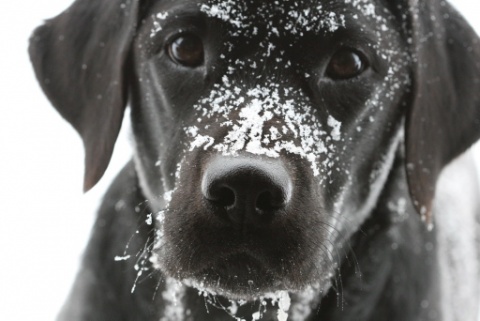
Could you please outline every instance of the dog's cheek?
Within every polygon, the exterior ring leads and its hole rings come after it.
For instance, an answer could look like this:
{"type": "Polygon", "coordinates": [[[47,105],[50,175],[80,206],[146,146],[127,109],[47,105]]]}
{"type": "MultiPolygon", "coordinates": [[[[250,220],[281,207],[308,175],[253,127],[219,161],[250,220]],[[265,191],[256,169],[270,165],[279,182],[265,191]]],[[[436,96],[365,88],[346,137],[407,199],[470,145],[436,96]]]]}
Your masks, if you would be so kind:
{"type": "MultiPolygon", "coordinates": [[[[205,216],[204,202],[200,187],[201,177],[201,171],[197,170],[200,166],[196,163],[199,159],[183,156],[183,160],[178,163],[174,172],[171,178],[173,181],[173,187],[163,194],[156,197],[162,201],[163,206],[157,215],[156,227],[157,231],[157,236],[155,242],[155,249],[159,255],[156,259],[162,261],[159,266],[164,266],[168,274],[172,276],[184,266],[188,265],[188,262],[176,263],[171,262],[178,261],[182,256],[177,254],[195,250],[195,244],[200,241],[196,238],[196,230],[205,230],[205,227],[198,223],[198,218],[205,216]]],[[[193,255],[185,255],[186,258],[193,255]]]]}
{"type": "MultiPolygon", "coordinates": [[[[136,167],[140,177],[140,184],[145,195],[152,205],[154,211],[159,211],[168,205],[163,196],[175,189],[176,181],[176,174],[188,151],[184,143],[184,133],[181,129],[183,125],[194,122],[191,107],[203,92],[203,87],[208,85],[202,74],[194,75],[180,68],[174,69],[170,60],[164,54],[157,52],[152,52],[150,33],[140,32],[133,48],[133,77],[140,81],[131,83],[131,115],[136,167]]],[[[149,28],[145,24],[142,29],[149,28]]]]}
{"type": "Polygon", "coordinates": [[[381,108],[371,108],[366,120],[352,125],[350,130],[346,134],[346,145],[337,165],[340,170],[336,171],[332,179],[333,184],[330,186],[328,199],[333,200],[332,215],[330,224],[335,227],[336,232],[331,241],[335,243],[342,243],[358,230],[374,208],[380,196],[381,191],[386,183],[395,158],[403,143],[403,127],[404,121],[401,106],[405,98],[399,90],[393,100],[381,98],[381,108]],[[356,129],[361,126],[361,130],[356,129]]]}
{"type": "MultiPolygon", "coordinates": [[[[331,241],[341,243],[358,230],[376,205],[393,165],[395,156],[401,156],[401,152],[404,141],[404,128],[405,116],[410,99],[409,89],[411,85],[409,73],[410,60],[404,49],[403,42],[394,26],[390,26],[384,33],[389,35],[379,37],[378,51],[381,58],[382,72],[377,75],[377,79],[370,86],[369,94],[360,105],[354,106],[358,111],[353,119],[343,121],[344,144],[336,158],[336,168],[334,182],[328,199],[334,200],[331,224],[338,230],[336,238],[331,241]]],[[[345,110],[351,106],[345,106],[345,110]]]]}

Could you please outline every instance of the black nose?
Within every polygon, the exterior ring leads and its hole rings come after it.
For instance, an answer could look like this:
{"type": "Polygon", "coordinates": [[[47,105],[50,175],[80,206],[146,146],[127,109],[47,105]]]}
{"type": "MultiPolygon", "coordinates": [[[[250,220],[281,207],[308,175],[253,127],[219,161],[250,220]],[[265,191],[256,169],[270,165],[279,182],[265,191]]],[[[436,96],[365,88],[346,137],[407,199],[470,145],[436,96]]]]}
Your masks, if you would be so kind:
{"type": "Polygon", "coordinates": [[[224,208],[230,221],[235,224],[240,225],[247,223],[256,224],[270,221],[276,214],[287,206],[291,198],[292,190],[292,184],[289,174],[279,159],[259,159],[240,157],[216,157],[207,167],[202,180],[202,192],[205,198],[213,204],[224,208]]]}

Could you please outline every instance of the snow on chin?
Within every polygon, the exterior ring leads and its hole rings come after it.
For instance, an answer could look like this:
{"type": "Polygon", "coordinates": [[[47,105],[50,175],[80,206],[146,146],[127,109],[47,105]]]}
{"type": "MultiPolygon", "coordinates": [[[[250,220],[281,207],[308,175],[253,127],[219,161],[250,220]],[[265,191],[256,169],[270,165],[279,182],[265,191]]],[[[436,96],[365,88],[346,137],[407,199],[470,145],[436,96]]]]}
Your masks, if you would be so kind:
{"type": "Polygon", "coordinates": [[[312,311],[317,305],[323,291],[319,286],[310,286],[300,291],[290,292],[283,290],[275,291],[262,294],[254,298],[244,299],[240,298],[213,290],[204,286],[200,283],[193,280],[183,280],[182,282],[169,278],[166,283],[166,288],[162,295],[166,300],[167,304],[172,305],[166,309],[170,315],[174,315],[176,318],[166,320],[181,320],[177,317],[186,309],[182,306],[182,299],[185,293],[187,286],[198,290],[198,295],[204,298],[207,310],[211,306],[223,310],[232,317],[232,320],[241,321],[246,321],[237,316],[240,308],[249,302],[255,301],[258,302],[258,310],[253,312],[250,321],[260,320],[268,310],[271,314],[272,309],[276,309],[276,321],[285,321],[289,319],[295,321],[303,321],[312,311]],[[228,300],[228,305],[218,302],[218,296],[222,296],[228,300]]]}
{"type": "MultiPolygon", "coordinates": [[[[222,309],[226,312],[235,320],[239,321],[243,321],[245,320],[236,316],[238,308],[246,304],[247,302],[252,301],[251,298],[248,300],[243,299],[232,293],[220,292],[204,286],[203,283],[192,280],[184,280],[183,283],[187,286],[197,289],[200,296],[204,297],[206,303],[222,309]],[[227,307],[216,304],[216,298],[218,295],[225,296],[228,300],[230,305],[227,307]]],[[[277,308],[277,321],[287,321],[292,303],[289,292],[282,290],[263,294],[253,299],[260,302],[259,310],[253,313],[251,321],[260,320],[267,309],[268,304],[277,308]]]]}

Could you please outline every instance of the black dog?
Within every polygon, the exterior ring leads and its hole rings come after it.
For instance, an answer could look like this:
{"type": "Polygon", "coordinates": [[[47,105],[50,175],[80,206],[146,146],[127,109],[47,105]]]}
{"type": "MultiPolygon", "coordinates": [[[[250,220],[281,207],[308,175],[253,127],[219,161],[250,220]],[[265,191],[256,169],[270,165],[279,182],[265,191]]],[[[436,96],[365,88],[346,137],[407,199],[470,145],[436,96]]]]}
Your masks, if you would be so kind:
{"type": "Polygon", "coordinates": [[[474,32],[450,5],[441,0],[299,0],[77,0],[69,9],[36,30],[31,41],[30,52],[36,74],[50,101],[82,136],[86,151],[85,190],[95,185],[107,168],[126,105],[130,101],[135,151],[134,159],[120,174],[105,197],[71,297],[61,313],[60,320],[353,320],[357,321],[476,320],[479,299],[478,192],[471,160],[464,156],[444,170],[445,166],[468,149],[480,136],[480,43],[474,32]]]}

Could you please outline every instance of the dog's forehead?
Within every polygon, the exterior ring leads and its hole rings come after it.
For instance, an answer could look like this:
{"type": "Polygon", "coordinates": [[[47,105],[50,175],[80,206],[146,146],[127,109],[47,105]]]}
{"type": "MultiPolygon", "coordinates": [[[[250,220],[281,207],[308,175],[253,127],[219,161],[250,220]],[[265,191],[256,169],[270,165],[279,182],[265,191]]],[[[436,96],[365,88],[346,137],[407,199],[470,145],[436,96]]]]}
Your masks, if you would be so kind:
{"type": "Polygon", "coordinates": [[[372,20],[381,23],[380,17],[384,12],[383,7],[375,0],[276,0],[248,0],[244,1],[232,0],[165,0],[154,3],[151,11],[161,24],[163,20],[170,20],[183,15],[201,15],[211,19],[220,20],[240,34],[246,36],[259,33],[262,25],[267,28],[269,35],[290,34],[302,36],[305,32],[333,32],[344,27],[347,20],[360,22],[365,19],[372,20]]]}
{"type": "Polygon", "coordinates": [[[363,12],[366,7],[373,11],[378,4],[376,0],[241,0],[159,0],[151,2],[151,8],[160,8],[163,10],[174,9],[176,10],[200,8],[203,6],[210,6],[221,12],[227,11],[233,13],[254,15],[258,17],[267,13],[273,16],[279,16],[283,14],[289,14],[291,10],[308,12],[314,10],[323,10],[333,12],[347,9],[352,12],[357,11],[363,12]]]}

